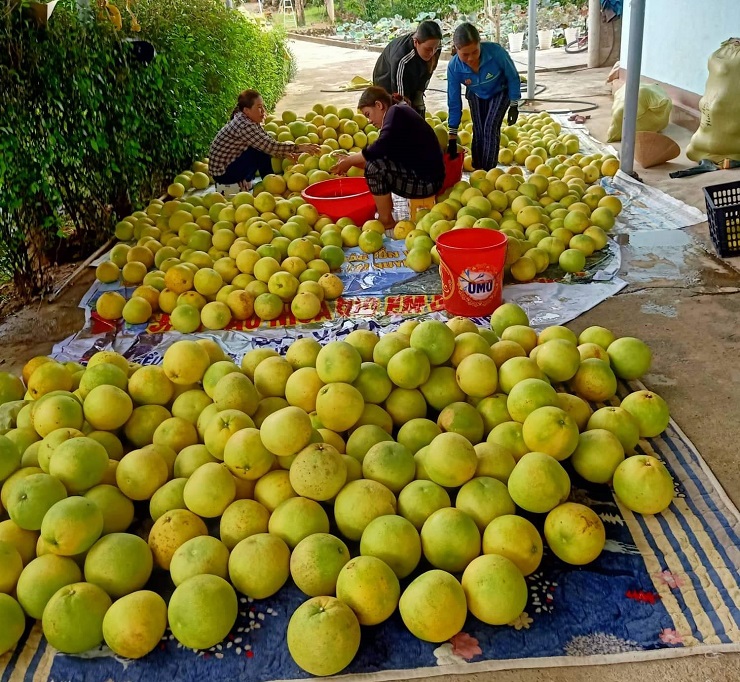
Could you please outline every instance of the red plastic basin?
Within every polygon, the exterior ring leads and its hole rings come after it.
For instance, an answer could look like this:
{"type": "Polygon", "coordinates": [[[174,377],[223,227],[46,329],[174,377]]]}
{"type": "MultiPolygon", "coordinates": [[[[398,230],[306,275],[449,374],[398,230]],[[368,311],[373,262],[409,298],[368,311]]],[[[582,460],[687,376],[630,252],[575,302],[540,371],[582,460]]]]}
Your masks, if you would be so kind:
{"type": "Polygon", "coordinates": [[[364,177],[342,177],[319,182],[311,185],[302,191],[302,196],[305,201],[311,204],[320,212],[335,221],[343,217],[350,218],[355,224],[360,226],[365,222],[374,218],[376,211],[375,202],[364,177]]]}

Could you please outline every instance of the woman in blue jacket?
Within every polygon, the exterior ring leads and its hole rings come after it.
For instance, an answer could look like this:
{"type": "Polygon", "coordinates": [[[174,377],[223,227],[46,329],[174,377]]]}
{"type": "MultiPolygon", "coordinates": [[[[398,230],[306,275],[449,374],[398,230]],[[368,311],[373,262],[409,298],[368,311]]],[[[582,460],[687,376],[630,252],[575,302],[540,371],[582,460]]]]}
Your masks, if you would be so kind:
{"type": "Polygon", "coordinates": [[[449,63],[447,71],[450,144],[449,153],[454,156],[457,151],[457,134],[462,112],[461,88],[464,84],[473,124],[472,164],[475,169],[489,170],[497,166],[499,149],[500,131],[505,115],[510,126],[518,119],[518,102],[521,97],[520,79],[514,64],[506,50],[495,42],[481,42],[478,30],[471,23],[463,23],[456,28],[453,37],[453,43],[456,53],[449,63]]]}

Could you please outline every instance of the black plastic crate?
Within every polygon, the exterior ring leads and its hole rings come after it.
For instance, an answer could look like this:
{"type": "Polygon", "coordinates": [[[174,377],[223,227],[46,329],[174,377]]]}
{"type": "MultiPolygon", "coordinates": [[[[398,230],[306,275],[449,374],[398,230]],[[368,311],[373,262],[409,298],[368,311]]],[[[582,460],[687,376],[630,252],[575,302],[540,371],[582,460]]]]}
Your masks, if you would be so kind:
{"type": "Polygon", "coordinates": [[[740,181],[735,182],[705,187],[704,191],[711,237],[718,254],[723,257],[740,256],[740,181]]]}

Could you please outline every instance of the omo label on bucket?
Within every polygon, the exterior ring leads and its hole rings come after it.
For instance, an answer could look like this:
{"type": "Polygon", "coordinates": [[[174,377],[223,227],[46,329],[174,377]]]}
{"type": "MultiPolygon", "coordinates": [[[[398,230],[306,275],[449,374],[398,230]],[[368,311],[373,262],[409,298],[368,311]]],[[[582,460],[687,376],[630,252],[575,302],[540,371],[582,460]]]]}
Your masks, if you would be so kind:
{"type": "Polygon", "coordinates": [[[489,266],[481,265],[468,268],[461,272],[457,279],[458,292],[463,299],[473,306],[477,306],[484,305],[496,292],[498,283],[496,274],[491,270],[489,266]]]}

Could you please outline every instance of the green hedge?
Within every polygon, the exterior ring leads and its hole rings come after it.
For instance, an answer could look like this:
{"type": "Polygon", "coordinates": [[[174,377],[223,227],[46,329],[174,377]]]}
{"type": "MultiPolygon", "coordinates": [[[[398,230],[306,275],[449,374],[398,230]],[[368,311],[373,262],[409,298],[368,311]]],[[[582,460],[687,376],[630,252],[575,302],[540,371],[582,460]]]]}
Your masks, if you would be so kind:
{"type": "Polygon", "coordinates": [[[132,4],[142,32],[130,32],[130,19],[124,11],[123,29],[117,32],[107,19],[79,20],[75,0],[60,0],[46,28],[38,28],[15,0],[9,0],[0,23],[0,100],[0,271],[13,273],[20,295],[28,298],[48,286],[48,263],[86,251],[105,240],[117,218],[158,195],[171,178],[206,153],[213,136],[226,121],[240,91],[251,86],[261,91],[269,107],[275,106],[291,74],[291,62],[282,32],[264,29],[237,11],[227,9],[220,0],[140,0],[132,4]],[[148,39],[157,49],[157,57],[146,67],[134,58],[129,37],[148,39]]]}

